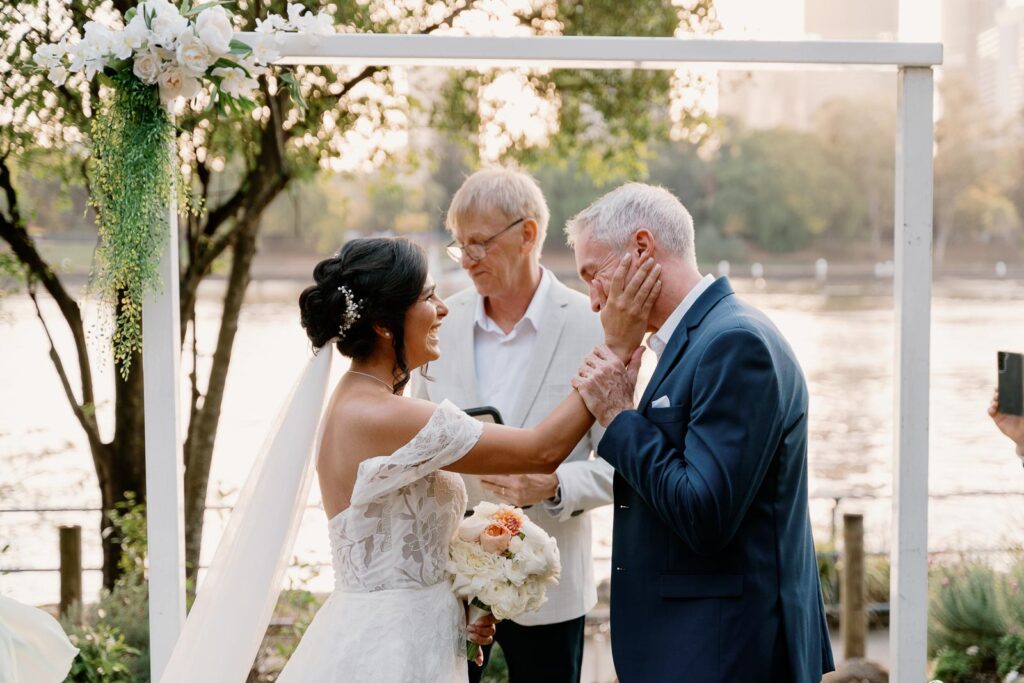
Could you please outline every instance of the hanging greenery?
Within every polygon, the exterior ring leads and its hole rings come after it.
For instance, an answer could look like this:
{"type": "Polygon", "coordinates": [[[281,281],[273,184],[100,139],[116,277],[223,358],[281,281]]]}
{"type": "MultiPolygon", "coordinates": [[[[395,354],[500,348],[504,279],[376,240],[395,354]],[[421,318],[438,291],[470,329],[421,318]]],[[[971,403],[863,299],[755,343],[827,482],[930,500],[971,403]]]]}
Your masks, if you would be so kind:
{"type": "MultiPolygon", "coordinates": [[[[114,359],[123,377],[128,378],[133,354],[142,350],[142,301],[148,292],[161,286],[158,270],[172,202],[178,188],[186,188],[185,183],[176,183],[178,173],[174,158],[175,131],[170,115],[160,101],[157,89],[146,85],[129,73],[114,75],[114,89],[92,124],[92,147],[91,174],[93,186],[90,201],[96,212],[100,238],[91,286],[102,298],[115,302],[116,319],[112,341],[114,359]]],[[[199,209],[186,197],[181,197],[181,205],[193,210],[199,209]]]]}
{"type": "MultiPolygon", "coordinates": [[[[279,56],[278,41],[282,33],[304,34],[311,41],[334,32],[333,19],[327,12],[311,13],[298,3],[287,5],[287,18],[273,13],[257,23],[256,34],[245,43],[234,38],[235,22],[220,0],[193,5],[191,0],[183,0],[179,8],[167,0],[145,0],[125,14],[122,28],[110,28],[91,20],[79,39],[40,46],[33,55],[34,68],[46,72],[49,81],[60,88],[72,75],[82,73],[88,81],[101,73],[111,87],[92,125],[91,204],[96,211],[100,238],[91,289],[114,305],[113,356],[121,375],[127,379],[133,356],[142,350],[142,313],[144,296],[163,287],[158,270],[174,205],[191,212],[200,211],[181,179],[175,151],[176,132],[168,109],[182,100],[218,112],[252,112],[259,78],[279,56]]],[[[283,73],[280,80],[302,109],[302,95],[292,74],[283,73]]]]}

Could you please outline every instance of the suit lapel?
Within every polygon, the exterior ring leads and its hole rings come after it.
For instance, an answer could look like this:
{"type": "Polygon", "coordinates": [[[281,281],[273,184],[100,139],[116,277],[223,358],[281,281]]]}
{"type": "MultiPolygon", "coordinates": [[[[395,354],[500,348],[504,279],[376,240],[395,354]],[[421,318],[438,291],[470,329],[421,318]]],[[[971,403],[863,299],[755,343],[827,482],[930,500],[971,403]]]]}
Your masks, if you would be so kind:
{"type": "Polygon", "coordinates": [[[661,357],[638,405],[640,409],[646,408],[652,399],[654,394],[669,373],[677,364],[679,358],[687,347],[690,335],[690,330],[696,328],[720,300],[734,293],[727,278],[722,276],[707,288],[697,299],[686,313],[673,333],[661,357]]]}
{"type": "Polygon", "coordinates": [[[515,398],[514,406],[505,419],[507,424],[518,427],[522,426],[538,395],[554,355],[565,324],[569,299],[564,285],[549,274],[551,281],[547,300],[537,334],[529,363],[515,398]]]}

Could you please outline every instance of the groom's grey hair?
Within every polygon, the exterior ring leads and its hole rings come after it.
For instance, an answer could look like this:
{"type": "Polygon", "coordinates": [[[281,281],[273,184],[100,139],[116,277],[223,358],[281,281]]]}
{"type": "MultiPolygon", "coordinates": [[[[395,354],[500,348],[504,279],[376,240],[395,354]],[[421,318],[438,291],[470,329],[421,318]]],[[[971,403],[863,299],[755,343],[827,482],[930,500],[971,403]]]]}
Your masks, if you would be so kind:
{"type": "Polygon", "coordinates": [[[569,245],[573,247],[584,234],[595,241],[607,244],[617,250],[625,250],[630,239],[639,229],[646,229],[652,234],[660,247],[681,258],[695,262],[694,233],[693,221],[689,212],[675,196],[663,187],[634,182],[625,184],[604,195],[568,221],[565,229],[569,245]]]}
{"type": "Polygon", "coordinates": [[[533,254],[539,256],[545,240],[550,216],[545,198],[535,179],[523,170],[514,167],[494,166],[477,171],[467,178],[453,196],[447,212],[445,224],[447,230],[452,233],[458,227],[473,219],[496,220],[507,223],[522,219],[533,219],[537,225],[537,236],[533,254]]]}

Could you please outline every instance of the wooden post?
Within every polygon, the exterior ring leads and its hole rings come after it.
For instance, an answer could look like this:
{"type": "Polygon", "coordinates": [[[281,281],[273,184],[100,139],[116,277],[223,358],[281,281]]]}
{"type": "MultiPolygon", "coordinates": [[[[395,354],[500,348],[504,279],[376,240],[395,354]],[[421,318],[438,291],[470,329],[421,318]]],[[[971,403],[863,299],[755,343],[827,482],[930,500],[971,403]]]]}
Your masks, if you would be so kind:
{"type": "Polygon", "coordinates": [[[80,605],[82,597],[82,565],[81,526],[60,526],[59,531],[60,578],[60,595],[59,612],[61,616],[67,616],[71,608],[75,605],[80,605]]]}
{"type": "Polygon", "coordinates": [[[841,581],[841,601],[840,625],[843,641],[844,659],[863,658],[866,654],[867,622],[865,608],[865,571],[863,537],[863,516],[859,514],[843,514],[843,547],[841,581]]]}

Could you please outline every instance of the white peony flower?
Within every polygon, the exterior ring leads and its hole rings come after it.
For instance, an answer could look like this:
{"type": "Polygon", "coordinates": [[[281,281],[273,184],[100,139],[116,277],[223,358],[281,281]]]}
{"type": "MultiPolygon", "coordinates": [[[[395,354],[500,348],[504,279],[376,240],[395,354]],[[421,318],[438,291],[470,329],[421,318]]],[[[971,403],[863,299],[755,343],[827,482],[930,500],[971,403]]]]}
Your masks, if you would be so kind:
{"type": "Polygon", "coordinates": [[[135,55],[133,67],[133,74],[143,82],[148,85],[155,84],[160,73],[162,64],[160,58],[153,51],[140,52],[135,55]]]}
{"type": "Polygon", "coordinates": [[[230,45],[234,32],[229,15],[223,7],[218,5],[202,11],[198,16],[196,22],[196,31],[199,37],[214,55],[219,56],[227,53],[230,49],[230,45]]]}
{"type": "Polygon", "coordinates": [[[58,87],[64,85],[68,76],[68,70],[62,65],[58,64],[53,66],[49,69],[48,76],[49,81],[58,87]]]}
{"type": "Polygon", "coordinates": [[[177,63],[194,76],[202,76],[206,70],[216,59],[205,42],[200,39],[191,29],[187,29],[179,35],[177,42],[176,57],[177,63]]]}
{"type": "Polygon", "coordinates": [[[95,50],[98,54],[105,55],[111,52],[114,33],[110,29],[105,26],[94,21],[88,21],[84,27],[84,36],[81,42],[90,44],[90,49],[95,50]]]}
{"type": "Polygon", "coordinates": [[[166,105],[179,98],[191,99],[200,91],[201,85],[198,79],[193,76],[182,67],[176,64],[170,64],[165,66],[159,75],[157,81],[159,88],[161,101],[166,105]]]}
{"type": "Polygon", "coordinates": [[[232,96],[242,98],[251,98],[254,91],[258,84],[255,78],[249,77],[242,68],[217,68],[212,71],[212,75],[222,78],[218,88],[223,92],[232,96]]]}

